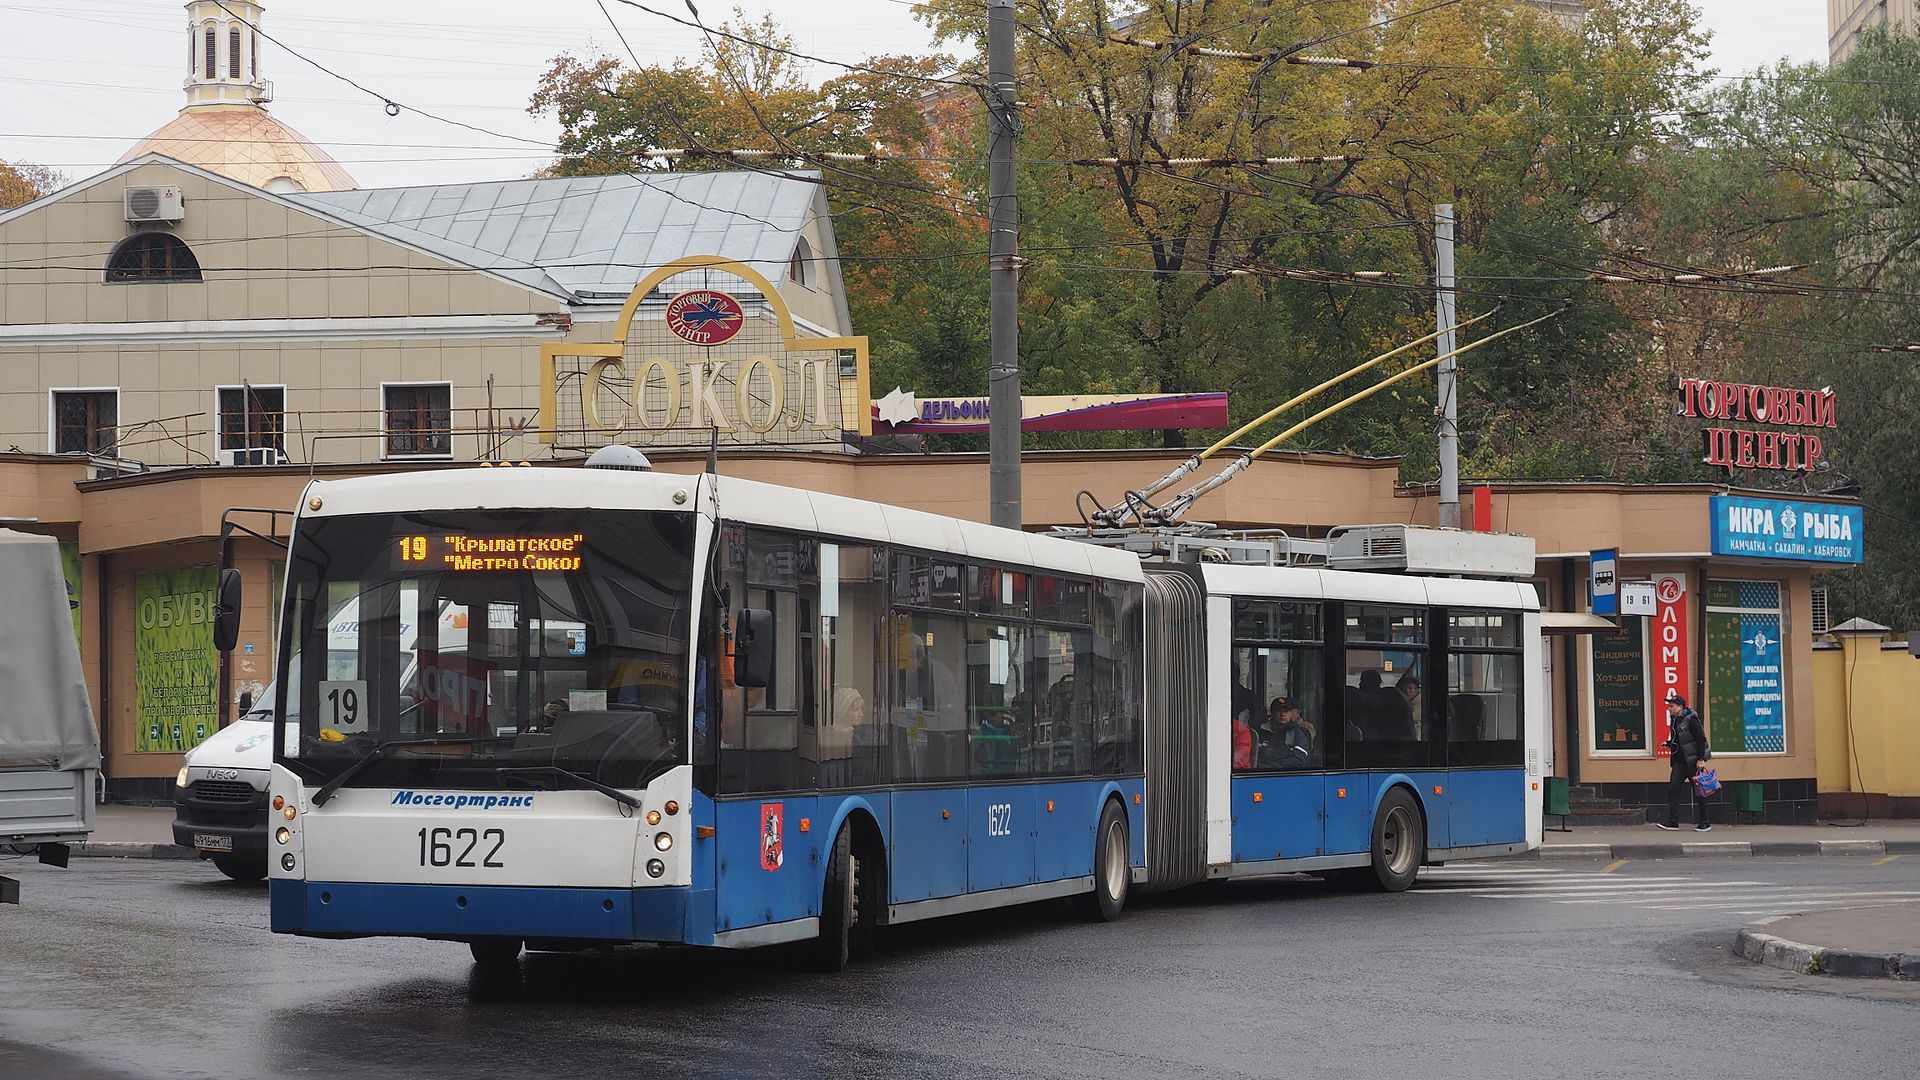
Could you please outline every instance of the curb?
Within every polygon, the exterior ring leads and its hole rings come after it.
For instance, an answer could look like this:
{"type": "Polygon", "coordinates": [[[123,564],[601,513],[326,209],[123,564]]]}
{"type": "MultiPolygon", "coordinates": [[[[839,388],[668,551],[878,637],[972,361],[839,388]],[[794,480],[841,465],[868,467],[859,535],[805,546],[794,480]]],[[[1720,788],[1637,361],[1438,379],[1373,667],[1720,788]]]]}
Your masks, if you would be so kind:
{"type": "Polygon", "coordinates": [[[104,841],[88,841],[70,845],[69,853],[72,858],[118,858],[139,859],[190,860],[199,858],[198,852],[193,849],[168,843],[117,842],[104,841]]]}
{"type": "Polygon", "coordinates": [[[1735,938],[1734,949],[1736,954],[1749,961],[1801,974],[1854,978],[1920,979],[1920,955],[1906,955],[1895,953],[1871,953],[1809,945],[1762,932],[1758,928],[1777,923],[1792,916],[1778,916],[1749,925],[1739,931],[1735,938]]]}
{"type": "Polygon", "coordinates": [[[1920,841],[1840,840],[1814,841],[1684,841],[1667,843],[1617,844],[1543,843],[1536,853],[1541,859],[1614,858],[1651,859],[1690,857],[1871,856],[1920,853],[1920,841]]]}

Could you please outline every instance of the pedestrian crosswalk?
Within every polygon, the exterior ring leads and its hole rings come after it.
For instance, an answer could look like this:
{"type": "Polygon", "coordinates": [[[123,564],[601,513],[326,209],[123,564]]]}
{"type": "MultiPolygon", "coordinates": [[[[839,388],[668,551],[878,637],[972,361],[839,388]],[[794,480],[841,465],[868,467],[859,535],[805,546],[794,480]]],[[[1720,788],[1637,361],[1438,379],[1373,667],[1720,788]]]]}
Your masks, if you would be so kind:
{"type": "Polygon", "coordinates": [[[1520,865],[1459,864],[1422,869],[1413,891],[1427,896],[1464,895],[1497,900],[1534,900],[1574,906],[1616,905],[1666,912],[1712,911],[1744,916],[1787,914],[1841,907],[1877,906],[1920,902],[1920,889],[1881,888],[1827,884],[1795,885],[1757,880],[1713,880],[1674,874],[1627,874],[1520,865]]]}

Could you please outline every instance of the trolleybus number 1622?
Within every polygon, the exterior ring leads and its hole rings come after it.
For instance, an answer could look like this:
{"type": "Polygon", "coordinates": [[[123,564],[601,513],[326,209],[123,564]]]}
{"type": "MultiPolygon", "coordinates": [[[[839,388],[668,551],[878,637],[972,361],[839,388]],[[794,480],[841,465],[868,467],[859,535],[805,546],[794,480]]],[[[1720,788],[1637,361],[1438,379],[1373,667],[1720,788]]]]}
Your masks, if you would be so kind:
{"type": "Polygon", "coordinates": [[[504,844],[504,830],[496,828],[481,830],[470,828],[451,829],[441,828],[423,828],[418,831],[420,866],[439,866],[504,868],[504,863],[496,860],[504,844]],[[477,863],[471,858],[483,842],[491,842],[492,846],[477,863]],[[453,849],[463,842],[465,846],[456,857],[453,849]]]}

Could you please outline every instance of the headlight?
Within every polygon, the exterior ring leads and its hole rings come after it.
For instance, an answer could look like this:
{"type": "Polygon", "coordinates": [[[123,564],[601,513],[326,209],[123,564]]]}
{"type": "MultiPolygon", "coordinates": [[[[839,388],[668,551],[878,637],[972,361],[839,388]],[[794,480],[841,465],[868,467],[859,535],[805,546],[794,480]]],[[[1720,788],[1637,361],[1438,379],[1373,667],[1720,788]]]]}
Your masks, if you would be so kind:
{"type": "Polygon", "coordinates": [[[664,852],[671,849],[673,842],[673,838],[671,834],[667,832],[657,833],[654,839],[654,843],[657,850],[664,852]]]}
{"type": "Polygon", "coordinates": [[[653,858],[648,860],[646,867],[647,872],[651,877],[658,878],[664,875],[665,869],[665,865],[663,861],[657,858],[653,858]]]}
{"type": "Polygon", "coordinates": [[[285,845],[290,842],[291,834],[290,829],[283,826],[276,831],[275,836],[276,841],[280,844],[285,845]]]}
{"type": "Polygon", "coordinates": [[[176,786],[183,788],[187,786],[188,780],[188,768],[184,766],[179,769],[176,778],[176,786]]]}

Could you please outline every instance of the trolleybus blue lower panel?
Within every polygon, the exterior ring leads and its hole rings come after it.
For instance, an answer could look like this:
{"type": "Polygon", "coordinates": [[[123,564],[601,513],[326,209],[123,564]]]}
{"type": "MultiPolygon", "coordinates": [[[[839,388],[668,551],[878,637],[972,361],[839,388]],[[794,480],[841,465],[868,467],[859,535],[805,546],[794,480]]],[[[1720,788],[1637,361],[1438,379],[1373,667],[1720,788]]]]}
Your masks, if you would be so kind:
{"type": "Polygon", "coordinates": [[[1258,863],[1325,856],[1364,854],[1370,850],[1375,815],[1386,788],[1398,785],[1410,788],[1426,820],[1426,845],[1429,850],[1524,842],[1526,831],[1526,778],[1523,769],[1434,770],[1243,775],[1232,778],[1232,860],[1237,863],[1258,863]]]}
{"type": "MultiPolygon", "coordinates": [[[[270,884],[271,923],[273,931],[323,935],[370,935],[460,938],[503,937],[587,940],[677,942],[699,937],[705,920],[698,912],[711,909],[712,894],[679,887],[609,889],[593,888],[346,883],[274,879],[270,884]]],[[[704,931],[711,941],[710,923],[704,931]]]]}

